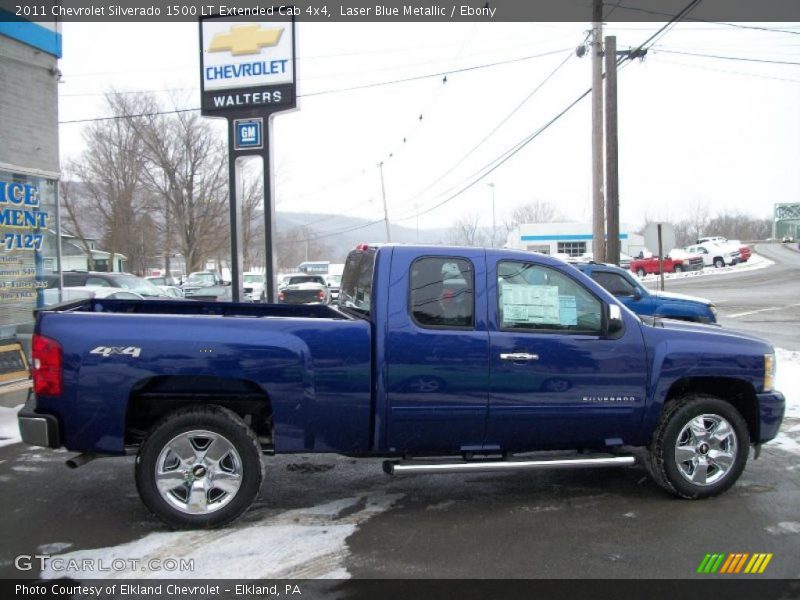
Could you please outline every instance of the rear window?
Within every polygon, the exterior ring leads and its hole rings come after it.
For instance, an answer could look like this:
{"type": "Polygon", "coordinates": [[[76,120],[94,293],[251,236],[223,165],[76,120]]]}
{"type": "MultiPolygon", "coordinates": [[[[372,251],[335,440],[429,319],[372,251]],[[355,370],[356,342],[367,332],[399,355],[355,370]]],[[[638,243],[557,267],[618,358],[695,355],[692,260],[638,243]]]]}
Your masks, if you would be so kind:
{"type": "Polygon", "coordinates": [[[347,258],[341,282],[338,303],[339,307],[355,310],[367,316],[370,314],[372,283],[375,254],[375,249],[357,250],[350,253],[347,258]]]}
{"type": "Polygon", "coordinates": [[[288,285],[295,285],[307,283],[311,283],[324,285],[324,281],[322,277],[318,276],[297,276],[289,278],[288,285]]]}

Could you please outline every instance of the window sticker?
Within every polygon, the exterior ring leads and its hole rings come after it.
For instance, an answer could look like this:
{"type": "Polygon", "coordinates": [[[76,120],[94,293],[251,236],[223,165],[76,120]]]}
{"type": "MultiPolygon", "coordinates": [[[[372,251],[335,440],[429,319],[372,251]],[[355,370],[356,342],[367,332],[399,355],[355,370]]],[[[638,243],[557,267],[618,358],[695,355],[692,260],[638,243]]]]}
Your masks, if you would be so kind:
{"type": "Polygon", "coordinates": [[[502,295],[503,321],[507,323],[518,323],[556,325],[560,324],[560,302],[557,286],[536,286],[524,284],[502,284],[502,295]]]}
{"type": "Polygon", "coordinates": [[[563,295],[559,295],[559,324],[566,326],[573,326],[577,325],[577,308],[575,296],[563,295]]]}

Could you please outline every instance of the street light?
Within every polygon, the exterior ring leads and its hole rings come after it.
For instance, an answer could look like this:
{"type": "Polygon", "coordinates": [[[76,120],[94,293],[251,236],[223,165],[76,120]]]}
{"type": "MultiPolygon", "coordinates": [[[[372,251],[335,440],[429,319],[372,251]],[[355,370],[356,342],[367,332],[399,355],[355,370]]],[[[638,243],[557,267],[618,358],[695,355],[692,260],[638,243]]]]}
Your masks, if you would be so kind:
{"type": "Polygon", "coordinates": [[[494,248],[495,246],[496,226],[495,213],[495,183],[491,182],[486,185],[491,188],[492,192],[492,224],[491,247],[494,248]]]}

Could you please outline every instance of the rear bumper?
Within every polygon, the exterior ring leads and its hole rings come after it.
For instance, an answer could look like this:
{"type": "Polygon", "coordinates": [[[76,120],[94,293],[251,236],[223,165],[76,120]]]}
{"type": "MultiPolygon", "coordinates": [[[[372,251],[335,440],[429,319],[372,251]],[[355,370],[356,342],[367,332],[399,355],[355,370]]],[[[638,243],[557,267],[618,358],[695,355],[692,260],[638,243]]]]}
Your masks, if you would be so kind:
{"type": "Polygon", "coordinates": [[[760,423],[758,443],[764,443],[776,437],[783,419],[785,408],[785,399],[783,394],[776,391],[757,394],[757,398],[759,409],[759,417],[760,423]]]}
{"type": "Polygon", "coordinates": [[[46,414],[40,414],[35,411],[35,397],[31,391],[24,406],[18,413],[18,424],[23,442],[30,445],[53,448],[57,448],[61,446],[60,434],[58,421],[55,416],[46,414]]]}

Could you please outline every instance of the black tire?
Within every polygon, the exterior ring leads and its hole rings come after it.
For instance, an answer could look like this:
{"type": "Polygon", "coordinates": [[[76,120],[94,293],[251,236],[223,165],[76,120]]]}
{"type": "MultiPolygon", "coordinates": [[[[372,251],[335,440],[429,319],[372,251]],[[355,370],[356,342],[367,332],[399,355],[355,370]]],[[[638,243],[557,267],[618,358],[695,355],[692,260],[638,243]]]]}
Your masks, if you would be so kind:
{"type": "Polygon", "coordinates": [[[724,258],[720,257],[716,257],[715,259],[714,257],[714,266],[717,268],[721,268],[725,266],[724,258]]]}
{"type": "MultiPolygon", "coordinates": [[[[219,406],[207,405],[183,408],[165,416],[149,431],[140,448],[135,462],[135,478],[138,492],[144,504],[157,516],[169,526],[176,529],[208,529],[222,526],[236,519],[248,509],[258,494],[263,476],[260,445],[254,433],[235,412],[219,406]],[[156,484],[156,470],[159,457],[168,444],[182,434],[199,431],[211,432],[229,444],[235,451],[237,460],[236,467],[240,481],[238,489],[224,505],[203,514],[189,514],[178,509],[163,497],[156,484]]],[[[206,500],[210,502],[209,496],[215,491],[211,490],[206,493],[206,500]]],[[[181,476],[176,467],[176,478],[181,476]]],[[[209,475],[210,482],[213,476],[209,475]]]]}
{"type": "Polygon", "coordinates": [[[645,277],[646,273],[646,271],[642,268],[641,267],[637,269],[637,275],[641,278],[645,277]]]}
{"type": "Polygon", "coordinates": [[[675,273],[682,273],[683,271],[684,270],[682,265],[675,265],[674,270],[675,273]]]}
{"type": "Polygon", "coordinates": [[[718,495],[730,488],[738,479],[745,467],[748,458],[750,443],[748,428],[741,414],[729,403],[717,397],[704,394],[691,394],[684,397],[669,401],[665,406],[658,424],[647,449],[646,466],[653,480],[666,491],[685,499],[701,499],[718,495]],[[727,421],[735,435],[735,448],[731,465],[717,481],[701,485],[692,482],[682,473],[683,468],[676,457],[676,444],[682,431],[692,420],[701,415],[719,417],[727,421]]]}

